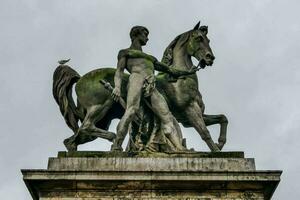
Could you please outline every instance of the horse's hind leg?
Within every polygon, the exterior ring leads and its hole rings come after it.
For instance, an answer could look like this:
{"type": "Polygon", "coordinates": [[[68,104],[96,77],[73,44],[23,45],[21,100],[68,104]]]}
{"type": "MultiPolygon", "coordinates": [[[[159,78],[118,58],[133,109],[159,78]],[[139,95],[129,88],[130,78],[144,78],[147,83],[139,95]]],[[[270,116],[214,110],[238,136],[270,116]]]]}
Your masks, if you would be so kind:
{"type": "Polygon", "coordinates": [[[208,115],[204,114],[203,116],[205,124],[208,126],[216,124],[220,124],[220,134],[218,140],[218,144],[217,144],[221,151],[226,142],[226,138],[227,130],[228,121],[225,115],[222,114],[218,115],[208,115]]]}
{"type": "Polygon", "coordinates": [[[212,152],[213,151],[220,151],[219,147],[214,143],[206,126],[202,115],[201,109],[197,103],[195,102],[196,103],[192,103],[191,105],[187,107],[185,111],[186,117],[187,117],[189,122],[197,131],[200,135],[201,137],[206,143],[212,152]]]}
{"type": "Polygon", "coordinates": [[[80,136],[77,132],[77,134],[75,134],[68,138],[64,140],[64,144],[66,147],[68,151],[77,151],[77,146],[81,144],[83,144],[94,140],[98,137],[95,136],[87,135],[80,134],[80,136]]]}
{"type": "Polygon", "coordinates": [[[83,122],[81,126],[78,131],[78,135],[86,135],[94,137],[98,137],[106,139],[112,142],[115,137],[115,134],[106,130],[96,127],[96,125],[95,124],[103,118],[111,107],[113,101],[109,99],[103,104],[91,106],[91,107],[87,109],[87,113],[83,122]]]}
{"type": "MultiPolygon", "coordinates": [[[[101,108],[103,107],[99,106],[94,106],[96,107],[91,108],[85,117],[80,128],[77,132],[77,133],[68,138],[64,140],[64,143],[68,151],[77,151],[77,146],[94,140],[98,138],[99,137],[106,138],[105,136],[103,137],[103,134],[114,134],[107,131],[108,127],[111,121],[107,119],[105,120],[104,121],[102,117],[107,113],[107,110],[102,110],[101,108]],[[102,111],[103,114],[100,113],[99,117],[94,117],[93,115],[96,115],[98,110],[102,111]],[[101,122],[101,124],[97,124],[97,127],[95,127],[95,123],[92,122],[95,121],[97,123],[101,122]],[[100,121],[96,119],[98,118],[101,120],[100,121]],[[92,112],[95,110],[97,112],[92,112]],[[97,128],[98,126],[102,128],[97,128]]],[[[110,140],[110,136],[108,139],[110,140]]]]}

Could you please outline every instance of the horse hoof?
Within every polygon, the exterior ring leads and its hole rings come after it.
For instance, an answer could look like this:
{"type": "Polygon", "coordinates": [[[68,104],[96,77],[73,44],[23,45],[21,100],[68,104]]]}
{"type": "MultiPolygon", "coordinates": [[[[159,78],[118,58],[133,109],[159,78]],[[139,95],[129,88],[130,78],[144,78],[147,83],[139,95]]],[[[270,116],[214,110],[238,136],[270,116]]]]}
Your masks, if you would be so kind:
{"type": "Polygon", "coordinates": [[[216,143],[216,144],[221,151],[224,146],[224,143],[216,143]]]}
{"type": "Polygon", "coordinates": [[[64,143],[65,146],[69,152],[76,151],[77,151],[77,145],[72,142],[68,139],[65,139],[63,143],[64,143]]]}
{"type": "Polygon", "coordinates": [[[212,152],[220,152],[221,150],[218,145],[217,143],[213,143],[215,144],[212,149],[212,152]]]}
{"type": "Polygon", "coordinates": [[[120,146],[116,146],[112,145],[111,147],[111,151],[114,152],[122,152],[123,150],[124,149],[120,146]]]}
{"type": "Polygon", "coordinates": [[[114,142],[115,137],[116,139],[116,134],[112,132],[110,132],[110,135],[108,139],[110,142],[114,142]]]}

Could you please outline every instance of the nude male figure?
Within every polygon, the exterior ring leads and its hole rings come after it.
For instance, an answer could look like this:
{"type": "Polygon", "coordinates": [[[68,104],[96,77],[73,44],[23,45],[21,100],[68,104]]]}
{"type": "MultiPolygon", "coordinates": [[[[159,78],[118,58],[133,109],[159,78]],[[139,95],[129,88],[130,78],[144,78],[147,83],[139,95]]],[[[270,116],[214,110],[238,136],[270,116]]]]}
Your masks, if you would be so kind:
{"type": "Polygon", "coordinates": [[[177,136],[177,132],[174,123],[178,123],[172,115],[164,98],[155,87],[155,83],[154,70],[165,72],[175,76],[187,75],[195,73],[197,69],[190,71],[182,71],[171,68],[160,62],[158,62],[156,58],[142,52],[142,46],[147,44],[149,31],[144,27],[140,26],[136,26],[131,29],[130,33],[131,41],[132,41],[131,45],[128,49],[124,49],[119,52],[117,68],[114,79],[115,87],[112,93],[112,96],[116,102],[120,99],[122,79],[125,67],[130,74],[128,85],[127,102],[126,110],[117,127],[117,135],[111,148],[112,151],[122,151],[122,144],[128,131],[130,123],[133,121],[135,115],[139,110],[141,98],[148,97],[153,111],[159,118],[161,122],[161,128],[166,136],[176,147],[179,151],[184,149],[179,138],[177,136]]]}

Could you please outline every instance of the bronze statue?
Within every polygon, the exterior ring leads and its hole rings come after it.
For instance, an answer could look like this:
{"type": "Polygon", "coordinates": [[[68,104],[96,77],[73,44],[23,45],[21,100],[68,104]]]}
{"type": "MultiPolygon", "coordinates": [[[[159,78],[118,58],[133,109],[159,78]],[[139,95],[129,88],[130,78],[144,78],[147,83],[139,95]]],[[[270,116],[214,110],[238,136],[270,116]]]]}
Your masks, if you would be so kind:
{"type": "MultiPolygon", "coordinates": [[[[218,151],[222,149],[226,141],[227,119],[224,115],[210,115],[204,114],[204,104],[198,88],[198,81],[191,57],[195,57],[199,62],[198,67],[203,68],[213,64],[214,58],[207,36],[208,28],[198,23],[193,29],[177,36],[165,50],[162,62],[158,62],[154,57],[141,51],[141,46],[146,44],[148,32],[145,27],[136,27],[131,33],[132,46],[128,49],[119,52],[117,70],[113,68],[100,68],[92,71],[81,77],[76,71],[66,65],[66,61],[61,61],[54,73],[53,80],[53,95],[58,104],[67,124],[75,134],[63,142],[69,151],[76,151],[78,145],[88,142],[100,137],[114,142],[112,150],[121,150],[120,146],[129,128],[131,137],[130,143],[137,143],[141,135],[146,135],[142,141],[146,146],[154,137],[158,124],[156,114],[161,122],[161,128],[175,146],[174,150],[181,150],[182,137],[177,121],[181,123],[186,127],[194,127],[212,151],[218,151]],[[214,124],[220,124],[220,134],[218,143],[214,143],[206,127],[214,124]],[[117,136],[107,130],[113,118],[122,118],[118,127],[117,136]],[[77,107],[72,98],[72,86],[76,82],[77,107]],[[117,75],[126,67],[131,74],[117,75]],[[112,95],[105,84],[99,82],[105,83],[114,87],[112,95]],[[163,71],[154,78],[153,69],[163,71]],[[136,97],[143,93],[142,100],[136,97]],[[122,98],[123,104],[119,101],[113,101],[122,98]],[[124,105],[124,99],[127,100],[128,105],[124,105]],[[78,124],[79,119],[82,123],[79,128],[78,124]],[[170,110],[172,114],[165,114],[170,110]],[[142,112],[144,117],[140,117],[142,112]],[[126,89],[129,84],[129,90],[126,89]]],[[[129,145],[128,150],[137,150],[129,145]]]]}

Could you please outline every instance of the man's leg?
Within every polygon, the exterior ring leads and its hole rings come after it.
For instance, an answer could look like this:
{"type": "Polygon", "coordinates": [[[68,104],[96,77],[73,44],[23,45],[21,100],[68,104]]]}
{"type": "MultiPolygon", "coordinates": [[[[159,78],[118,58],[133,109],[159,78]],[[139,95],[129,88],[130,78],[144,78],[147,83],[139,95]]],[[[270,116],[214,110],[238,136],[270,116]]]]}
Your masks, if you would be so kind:
{"type": "Polygon", "coordinates": [[[182,145],[182,144],[181,140],[179,136],[181,133],[177,133],[177,131],[176,127],[173,123],[178,123],[171,113],[167,104],[163,96],[159,93],[157,89],[154,89],[154,90],[151,96],[151,103],[153,110],[158,117],[160,118],[161,122],[161,126],[163,130],[163,131],[166,136],[178,150],[186,150],[182,145]]]}
{"type": "Polygon", "coordinates": [[[144,81],[144,77],[138,74],[135,74],[135,73],[130,75],[128,86],[127,101],[126,111],[118,124],[117,129],[117,135],[115,140],[111,148],[111,150],[116,151],[122,151],[122,144],[127,134],[130,123],[133,121],[135,115],[138,111],[139,110],[141,94],[144,81]]]}

